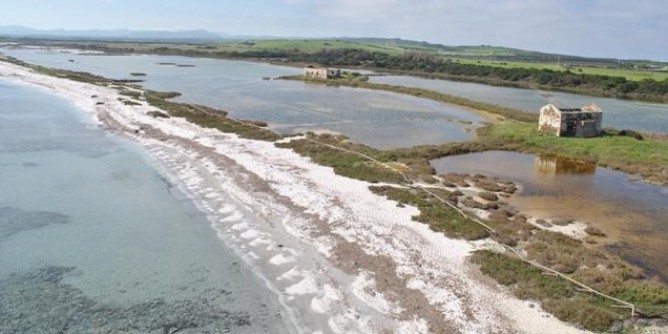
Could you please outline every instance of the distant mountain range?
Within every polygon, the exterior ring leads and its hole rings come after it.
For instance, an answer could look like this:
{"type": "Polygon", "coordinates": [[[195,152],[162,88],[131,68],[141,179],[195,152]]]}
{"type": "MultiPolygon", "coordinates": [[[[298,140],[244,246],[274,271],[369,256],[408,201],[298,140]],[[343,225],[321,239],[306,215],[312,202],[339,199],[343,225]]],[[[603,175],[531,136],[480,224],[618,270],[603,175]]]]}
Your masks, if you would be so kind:
{"type": "MultiPolygon", "coordinates": [[[[485,57],[495,60],[526,61],[540,61],[559,62],[563,61],[575,63],[582,62],[608,64],[616,65],[617,59],[587,57],[555,54],[504,47],[487,45],[467,46],[447,46],[442,44],[391,38],[340,37],[320,38],[313,38],[296,36],[288,37],[237,35],[233,35],[200,29],[190,30],[163,31],[157,30],[133,30],[125,29],[107,30],[93,29],[87,30],[47,29],[38,29],[17,25],[0,26],[0,38],[19,39],[27,38],[51,40],[108,41],[149,42],[198,42],[202,43],[213,42],[236,42],[252,40],[256,49],[261,49],[263,44],[268,49],[303,49],[309,47],[303,43],[310,43],[310,47],[322,42],[318,49],[329,48],[335,45],[341,48],[364,48],[374,51],[390,52],[397,51],[418,51],[433,52],[446,55],[478,58],[485,57]]],[[[638,60],[626,60],[652,66],[668,66],[665,62],[638,60]]]]}
{"type": "Polygon", "coordinates": [[[135,40],[193,40],[212,41],[232,38],[229,35],[211,32],[206,30],[188,30],[166,31],[142,31],[122,29],[116,30],[73,30],[59,29],[47,30],[37,29],[21,26],[11,25],[13,26],[0,26],[0,36],[13,37],[36,37],[85,38],[97,38],[112,39],[135,40]]]}

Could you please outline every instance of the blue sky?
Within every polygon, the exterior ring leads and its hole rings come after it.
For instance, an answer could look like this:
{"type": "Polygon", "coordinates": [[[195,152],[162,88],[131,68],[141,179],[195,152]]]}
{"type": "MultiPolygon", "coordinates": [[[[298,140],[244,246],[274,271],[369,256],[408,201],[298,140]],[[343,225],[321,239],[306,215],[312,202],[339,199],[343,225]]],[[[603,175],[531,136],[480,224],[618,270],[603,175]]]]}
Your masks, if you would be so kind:
{"type": "Polygon", "coordinates": [[[577,55],[668,60],[668,2],[663,0],[386,0],[128,0],[0,0],[3,9],[0,13],[0,25],[23,25],[36,28],[168,30],[187,29],[203,29],[237,35],[256,35],[318,37],[362,36],[367,37],[396,37],[440,43],[448,45],[470,45],[487,44],[577,55]]]}

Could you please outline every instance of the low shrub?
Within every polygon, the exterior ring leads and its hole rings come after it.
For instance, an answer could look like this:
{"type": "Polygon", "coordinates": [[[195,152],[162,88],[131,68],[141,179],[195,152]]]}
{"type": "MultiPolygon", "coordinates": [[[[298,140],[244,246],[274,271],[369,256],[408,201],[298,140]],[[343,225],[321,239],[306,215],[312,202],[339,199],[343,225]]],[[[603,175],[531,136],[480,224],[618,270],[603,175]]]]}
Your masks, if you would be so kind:
{"type": "Polygon", "coordinates": [[[591,226],[589,226],[585,228],[584,232],[590,235],[595,236],[601,237],[605,237],[606,235],[603,231],[598,228],[591,226]]]}
{"type": "Polygon", "coordinates": [[[487,201],[491,201],[494,202],[499,200],[499,197],[495,194],[491,192],[489,192],[483,191],[478,194],[479,197],[487,201]]]}
{"type": "Polygon", "coordinates": [[[471,240],[483,239],[489,236],[488,232],[485,228],[473,221],[463,216],[454,209],[444,204],[424,191],[413,189],[404,189],[388,186],[370,187],[373,192],[385,196],[390,199],[406,204],[415,206],[420,210],[420,214],[414,217],[415,220],[429,225],[433,231],[440,232],[450,237],[471,240]]]}

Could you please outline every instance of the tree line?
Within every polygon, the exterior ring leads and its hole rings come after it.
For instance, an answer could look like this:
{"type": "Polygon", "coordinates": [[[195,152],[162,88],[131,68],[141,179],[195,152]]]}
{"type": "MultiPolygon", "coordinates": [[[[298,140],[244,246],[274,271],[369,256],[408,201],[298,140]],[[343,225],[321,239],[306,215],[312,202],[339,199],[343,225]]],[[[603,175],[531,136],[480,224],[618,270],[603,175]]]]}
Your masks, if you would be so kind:
{"type": "Polygon", "coordinates": [[[379,69],[396,70],[404,72],[412,72],[425,75],[443,75],[448,78],[494,84],[521,87],[535,87],[578,92],[587,94],[654,101],[668,102],[668,80],[659,81],[649,78],[638,81],[628,80],[624,77],[579,73],[568,71],[558,71],[547,69],[521,68],[508,68],[459,63],[438,55],[419,53],[410,53],[399,55],[392,55],[384,53],[350,49],[336,49],[332,50],[324,50],[314,53],[296,53],[284,52],[280,55],[275,52],[266,53],[261,51],[255,53],[252,57],[263,58],[283,58],[289,61],[309,62],[316,63],[326,66],[354,66],[379,69]]]}
{"type": "MultiPolygon", "coordinates": [[[[297,49],[226,51],[218,51],[198,49],[182,49],[166,47],[148,49],[150,53],[170,55],[201,56],[237,59],[251,59],[319,64],[323,66],[358,67],[370,69],[394,71],[423,76],[430,76],[465,81],[470,81],[488,84],[526,88],[536,88],[566,91],[592,95],[660,102],[668,102],[668,79],[660,81],[649,78],[638,81],[628,80],[624,77],[579,73],[568,70],[564,71],[530,68],[508,68],[460,63],[433,53],[413,52],[397,55],[360,49],[324,49],[317,52],[303,52],[297,49]]],[[[94,49],[110,52],[134,52],[132,48],[119,49],[108,45],[99,45],[94,49]]]]}

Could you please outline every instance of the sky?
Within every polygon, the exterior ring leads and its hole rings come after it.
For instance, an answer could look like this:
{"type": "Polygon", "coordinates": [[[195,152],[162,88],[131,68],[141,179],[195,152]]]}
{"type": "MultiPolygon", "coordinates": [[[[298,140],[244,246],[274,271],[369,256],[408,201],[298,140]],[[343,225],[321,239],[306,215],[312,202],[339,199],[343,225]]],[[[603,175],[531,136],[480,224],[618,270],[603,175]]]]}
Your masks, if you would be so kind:
{"type": "Polygon", "coordinates": [[[235,35],[285,36],[292,37],[380,37],[409,39],[449,45],[494,45],[565,54],[630,59],[647,59],[668,61],[668,1],[663,0],[378,0],[1,0],[0,25],[19,25],[42,29],[112,29],[157,30],[201,29],[235,35]]]}

